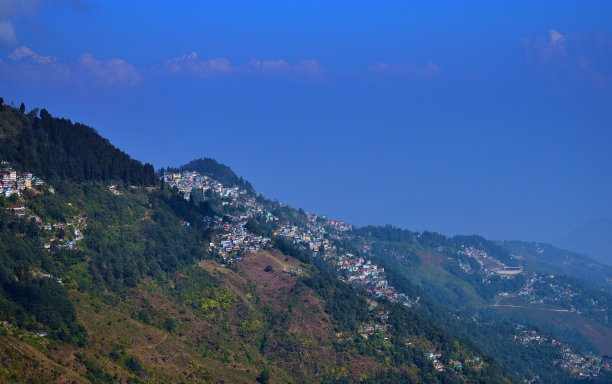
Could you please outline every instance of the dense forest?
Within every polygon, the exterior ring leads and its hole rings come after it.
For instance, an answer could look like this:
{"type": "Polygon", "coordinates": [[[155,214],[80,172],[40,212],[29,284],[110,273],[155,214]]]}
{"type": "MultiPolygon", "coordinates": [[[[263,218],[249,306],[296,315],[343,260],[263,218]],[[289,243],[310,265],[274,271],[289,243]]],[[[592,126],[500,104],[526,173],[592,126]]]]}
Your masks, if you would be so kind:
{"type": "Polygon", "coordinates": [[[155,170],[151,164],[142,164],[112,145],[92,128],[79,123],[73,123],[68,119],[52,117],[45,109],[34,109],[28,114],[4,104],[0,108],[0,152],[3,161],[19,164],[23,170],[27,170],[48,181],[54,181],[67,179],[73,182],[80,182],[93,180],[106,181],[121,181],[127,184],[138,185],[151,185],[156,184],[155,170]]]}

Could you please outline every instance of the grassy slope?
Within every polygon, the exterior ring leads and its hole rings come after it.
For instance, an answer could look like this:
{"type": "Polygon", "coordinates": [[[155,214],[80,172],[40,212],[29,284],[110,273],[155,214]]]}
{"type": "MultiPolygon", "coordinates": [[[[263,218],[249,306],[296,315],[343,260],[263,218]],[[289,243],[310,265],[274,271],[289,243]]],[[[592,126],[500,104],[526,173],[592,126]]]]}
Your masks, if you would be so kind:
{"type": "MultiPolygon", "coordinates": [[[[301,263],[276,252],[261,252],[248,257],[238,271],[221,267],[214,261],[206,260],[175,275],[173,280],[177,285],[207,276],[213,277],[219,288],[232,292],[227,307],[206,311],[187,305],[175,296],[173,291],[160,286],[151,280],[142,283],[138,288],[121,298],[115,296],[97,297],[73,290],[69,296],[76,305],[78,318],[88,331],[89,339],[86,348],[78,348],[48,339],[32,337],[31,333],[20,331],[2,336],[3,343],[2,354],[6,368],[0,372],[1,382],[23,382],[33,378],[38,382],[126,382],[140,378],[152,382],[220,382],[254,382],[264,366],[269,368],[274,382],[320,382],[324,377],[354,382],[386,367],[375,355],[360,354],[353,346],[349,334],[335,329],[334,321],[324,311],[325,302],[311,290],[298,283],[300,278],[282,272],[283,265],[293,267],[301,263]],[[128,358],[141,361],[142,368],[136,371],[129,367],[128,358]],[[334,344],[343,340],[350,346],[340,353],[335,349],[334,344]],[[177,320],[171,330],[167,330],[164,321],[167,317],[177,320]],[[274,272],[263,272],[266,265],[274,266],[274,272]],[[147,314],[146,320],[138,316],[143,309],[147,314]]],[[[416,366],[408,364],[405,372],[413,372],[415,379],[422,378],[416,366]]],[[[422,334],[422,344],[437,345],[422,334]]]]}

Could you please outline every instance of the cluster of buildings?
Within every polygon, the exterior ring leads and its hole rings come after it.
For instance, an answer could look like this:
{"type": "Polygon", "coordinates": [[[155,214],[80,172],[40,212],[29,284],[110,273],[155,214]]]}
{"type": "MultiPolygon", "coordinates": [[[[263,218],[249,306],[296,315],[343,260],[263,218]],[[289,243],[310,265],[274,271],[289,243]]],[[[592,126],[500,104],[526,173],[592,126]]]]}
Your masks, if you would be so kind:
{"type": "MultiPolygon", "coordinates": [[[[518,334],[513,336],[515,340],[524,344],[528,344],[532,343],[543,344],[549,342],[548,338],[540,335],[534,330],[523,330],[518,334]]],[[[555,341],[553,338],[552,342],[554,345],[555,341]]],[[[522,325],[520,328],[523,329],[522,325]]]]}
{"type": "Polygon", "coordinates": [[[329,239],[342,239],[353,227],[345,223],[306,212],[306,224],[291,224],[287,221],[280,223],[279,219],[254,198],[248,195],[246,190],[236,187],[226,187],[212,178],[190,171],[178,173],[164,172],[163,181],[170,187],[176,187],[188,199],[196,193],[202,194],[204,201],[208,190],[222,203],[222,207],[227,207],[229,223],[218,216],[206,223],[213,229],[217,230],[216,241],[210,243],[210,247],[218,250],[224,261],[229,263],[240,260],[245,253],[256,251],[264,247],[270,242],[270,238],[252,234],[245,228],[249,219],[263,219],[268,222],[278,223],[273,235],[286,238],[296,245],[313,250],[316,256],[321,257],[335,267],[342,276],[344,281],[353,285],[360,291],[375,298],[381,298],[411,306],[418,302],[419,298],[413,300],[402,293],[398,293],[385,277],[384,269],[372,264],[370,260],[365,260],[350,253],[339,253],[329,239]]]}
{"type": "Polygon", "coordinates": [[[242,190],[238,187],[224,187],[222,184],[207,176],[201,175],[197,172],[193,171],[186,171],[174,173],[166,171],[162,177],[165,183],[171,188],[176,187],[179,191],[183,193],[184,198],[188,200],[193,196],[196,200],[200,199],[204,199],[207,190],[211,190],[216,195],[224,199],[232,199],[225,204],[235,204],[238,197],[246,194],[247,190],[242,190]]]}
{"type": "Polygon", "coordinates": [[[223,231],[217,235],[218,240],[218,244],[213,243],[209,244],[212,248],[216,247],[223,259],[229,262],[233,261],[240,260],[242,254],[250,252],[254,252],[265,246],[270,240],[270,238],[251,234],[246,229],[243,222],[236,224],[225,223],[220,220],[215,223],[216,228],[223,231]]]}
{"type": "MultiPolygon", "coordinates": [[[[218,250],[224,261],[228,263],[239,261],[244,253],[253,252],[264,247],[271,239],[267,237],[254,235],[245,230],[247,221],[257,216],[264,215],[269,220],[277,219],[269,212],[265,211],[262,204],[258,203],[255,198],[247,195],[247,191],[236,186],[232,187],[226,187],[221,183],[211,178],[192,171],[186,171],[177,173],[165,172],[162,179],[169,188],[177,188],[186,200],[193,198],[196,202],[208,200],[207,191],[220,200],[222,207],[233,208],[232,212],[225,215],[230,221],[225,221],[219,216],[205,219],[205,225],[219,232],[216,236],[216,242],[211,242],[210,247],[218,250]]],[[[183,225],[190,226],[189,222],[183,225]]]]}
{"type": "Polygon", "coordinates": [[[579,313],[570,302],[572,298],[582,293],[582,291],[573,287],[570,283],[562,284],[556,281],[554,275],[546,275],[538,273],[533,273],[526,281],[525,285],[519,291],[518,295],[528,299],[530,304],[553,304],[567,306],[570,311],[579,313]]]}
{"type": "Polygon", "coordinates": [[[531,344],[549,345],[553,348],[558,349],[561,355],[561,359],[555,362],[562,368],[570,372],[573,376],[583,378],[596,378],[600,376],[603,370],[610,371],[610,363],[603,360],[601,356],[598,356],[592,353],[581,353],[574,351],[567,345],[558,340],[552,339],[539,335],[536,330],[526,330],[521,325],[519,328],[520,332],[513,337],[516,341],[526,345],[531,344]]]}
{"type": "Polygon", "coordinates": [[[440,360],[442,356],[441,354],[436,354],[432,352],[426,353],[426,357],[433,363],[435,370],[440,372],[444,370],[444,366],[440,360]]]}
{"type": "Polygon", "coordinates": [[[73,249],[77,248],[77,243],[84,238],[83,232],[87,226],[87,217],[82,216],[78,216],[71,220],[65,223],[58,222],[54,223],[44,223],[40,217],[34,214],[22,204],[18,205],[7,207],[8,212],[17,217],[26,218],[38,224],[45,232],[51,233],[42,237],[47,239],[43,244],[43,248],[48,250],[64,248],[73,249]],[[58,238],[53,236],[59,234],[58,238]]]}
{"type": "Polygon", "coordinates": [[[609,322],[611,309],[605,300],[600,301],[596,295],[590,294],[579,287],[564,279],[556,278],[552,275],[537,273],[532,273],[518,293],[518,296],[523,298],[528,304],[544,304],[551,305],[562,308],[564,310],[605,322],[609,322]]]}
{"type": "MultiPolygon", "coordinates": [[[[8,212],[17,217],[25,217],[26,215],[26,209],[24,205],[14,205],[16,206],[11,206],[6,208],[8,212]]],[[[32,215],[31,218],[35,218],[36,221],[39,222],[40,218],[32,215]]]]}
{"type": "Polygon", "coordinates": [[[339,273],[340,279],[353,285],[357,290],[377,299],[386,299],[392,302],[397,302],[406,306],[411,307],[420,301],[419,297],[412,299],[402,293],[398,293],[392,285],[390,285],[384,273],[384,268],[372,264],[370,260],[365,260],[364,258],[355,256],[350,253],[344,253],[343,255],[327,259],[332,261],[339,273]]]}
{"type": "MultiPolygon", "coordinates": [[[[490,274],[495,274],[505,276],[510,276],[518,274],[523,271],[523,267],[511,267],[507,266],[502,262],[488,255],[486,251],[474,248],[475,247],[467,247],[462,246],[463,250],[460,252],[476,260],[480,266],[482,270],[490,274]]],[[[460,265],[466,272],[468,267],[462,264],[460,265]]]]}
{"type": "MultiPolygon", "coordinates": [[[[221,233],[216,235],[216,242],[211,242],[209,247],[217,249],[226,262],[239,261],[244,253],[253,252],[264,247],[269,242],[271,238],[250,234],[245,228],[247,221],[259,215],[264,215],[271,220],[275,219],[270,213],[264,210],[263,205],[257,202],[255,198],[247,196],[247,191],[238,187],[226,187],[221,183],[211,178],[192,171],[185,171],[177,173],[167,172],[161,177],[169,188],[177,188],[183,195],[186,200],[193,198],[197,201],[204,201],[208,199],[206,192],[208,191],[221,201],[221,207],[235,208],[235,212],[225,215],[231,222],[227,222],[218,216],[208,220],[205,224],[221,233]]],[[[190,223],[185,223],[186,227],[190,223]]]]}
{"type": "Polygon", "coordinates": [[[26,189],[30,188],[33,186],[39,186],[44,184],[41,178],[35,177],[31,172],[25,172],[18,174],[16,170],[11,167],[7,161],[1,161],[2,169],[2,177],[0,181],[1,188],[1,192],[4,197],[9,197],[14,194],[19,195],[26,189]]]}
{"type": "Polygon", "coordinates": [[[307,222],[304,226],[291,225],[287,222],[280,225],[274,235],[286,237],[295,243],[313,250],[316,257],[321,257],[337,271],[340,279],[354,286],[357,290],[377,299],[386,299],[392,302],[398,302],[410,308],[420,301],[419,297],[413,299],[402,293],[398,293],[394,287],[389,284],[384,272],[384,268],[372,264],[371,260],[366,260],[362,257],[338,250],[328,239],[335,239],[342,240],[353,227],[341,221],[332,220],[326,217],[306,212],[307,222]]]}
{"type": "Polygon", "coordinates": [[[303,226],[295,225],[291,225],[288,221],[280,224],[277,230],[274,234],[276,236],[282,236],[291,240],[296,244],[301,244],[314,251],[319,251],[322,245],[325,249],[326,256],[329,250],[335,250],[335,247],[331,246],[329,239],[335,239],[340,240],[344,238],[346,232],[352,229],[351,225],[347,224],[342,221],[332,220],[324,216],[319,216],[315,214],[305,212],[306,218],[306,222],[303,226]]]}
{"type": "MultiPolygon", "coordinates": [[[[363,338],[368,339],[376,334],[380,334],[387,335],[388,331],[390,325],[387,322],[389,316],[389,312],[385,309],[381,309],[376,301],[368,300],[369,307],[368,308],[373,314],[371,323],[370,321],[367,325],[362,326],[359,332],[363,338]]],[[[384,335],[384,340],[387,341],[390,339],[384,335]]]]}
{"type": "Polygon", "coordinates": [[[602,357],[590,353],[580,354],[573,352],[569,346],[562,345],[563,360],[559,363],[561,367],[570,371],[572,375],[583,378],[591,377],[595,378],[600,376],[603,370],[610,371],[610,364],[603,362],[602,357]]]}
{"type": "MultiPolygon", "coordinates": [[[[441,360],[443,354],[432,352],[426,353],[426,358],[432,362],[435,370],[439,372],[444,371],[445,367],[441,360]]],[[[450,359],[449,364],[454,370],[458,372],[462,371],[463,367],[463,363],[460,361],[450,359]]],[[[470,364],[477,366],[481,364],[480,358],[476,356],[475,358],[465,360],[465,363],[470,364]]]]}
{"type": "Polygon", "coordinates": [[[48,250],[65,248],[70,249],[75,249],[78,247],[78,243],[84,238],[83,232],[87,227],[87,222],[88,218],[84,216],[78,216],[73,219],[65,223],[57,222],[59,223],[47,223],[40,226],[47,231],[62,230],[62,238],[51,237],[48,242],[43,243],[43,248],[48,250]]]}

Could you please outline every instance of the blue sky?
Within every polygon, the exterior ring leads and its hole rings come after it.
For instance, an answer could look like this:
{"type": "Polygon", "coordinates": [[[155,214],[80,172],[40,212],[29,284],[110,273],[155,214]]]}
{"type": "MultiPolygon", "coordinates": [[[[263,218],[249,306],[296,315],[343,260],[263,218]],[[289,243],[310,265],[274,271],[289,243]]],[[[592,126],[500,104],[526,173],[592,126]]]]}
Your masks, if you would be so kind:
{"type": "Polygon", "coordinates": [[[7,101],[45,108],[52,114],[90,125],[135,158],[160,166],[179,165],[199,157],[210,156],[230,166],[268,197],[359,225],[389,223],[413,230],[433,230],[448,234],[480,234],[497,239],[552,240],[589,221],[612,216],[612,107],[612,1],[423,1],[387,2],[339,1],[288,2],[284,1],[154,1],[4,0],[0,5],[0,94],[7,101]]]}

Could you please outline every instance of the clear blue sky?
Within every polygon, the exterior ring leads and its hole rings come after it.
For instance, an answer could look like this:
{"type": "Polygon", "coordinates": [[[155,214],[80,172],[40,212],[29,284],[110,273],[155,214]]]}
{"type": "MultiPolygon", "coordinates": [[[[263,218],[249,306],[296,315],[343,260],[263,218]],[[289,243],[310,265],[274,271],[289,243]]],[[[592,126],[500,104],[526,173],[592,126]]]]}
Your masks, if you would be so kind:
{"type": "Polygon", "coordinates": [[[277,1],[156,1],[3,0],[0,6],[0,94],[7,101],[45,108],[52,114],[88,124],[137,159],[160,166],[179,165],[199,157],[212,157],[230,166],[268,197],[359,225],[388,223],[414,230],[432,230],[448,234],[479,234],[498,239],[552,240],[589,221],[612,216],[612,1],[603,1],[277,1]]]}

